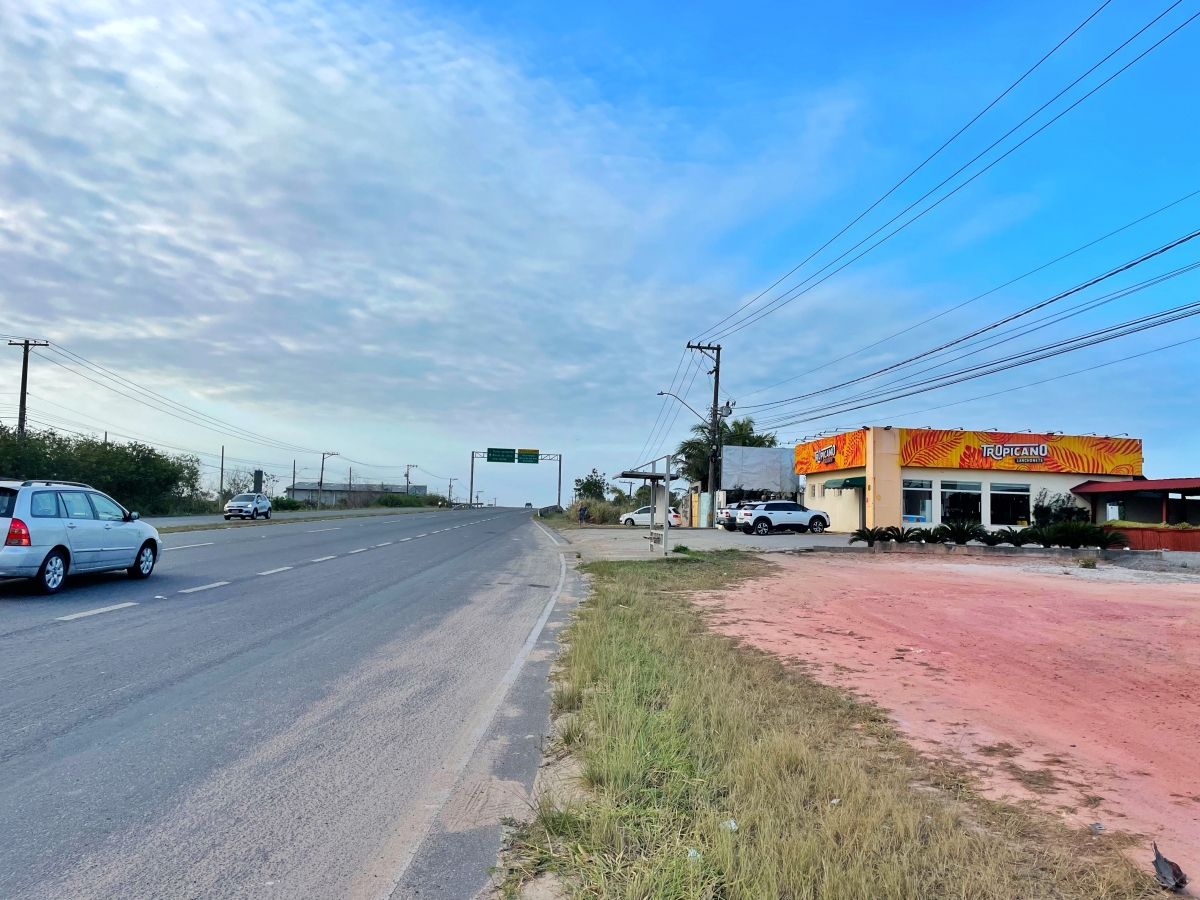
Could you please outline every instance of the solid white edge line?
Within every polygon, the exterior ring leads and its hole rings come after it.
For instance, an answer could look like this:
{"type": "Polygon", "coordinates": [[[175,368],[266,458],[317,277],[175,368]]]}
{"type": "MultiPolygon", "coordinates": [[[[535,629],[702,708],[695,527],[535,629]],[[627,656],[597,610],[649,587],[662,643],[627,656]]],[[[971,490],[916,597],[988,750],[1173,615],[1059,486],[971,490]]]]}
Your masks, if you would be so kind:
{"type": "Polygon", "coordinates": [[[186,549],[213,545],[216,542],[207,542],[203,543],[200,543],[170,547],[164,547],[163,550],[186,549]]]}
{"type": "Polygon", "coordinates": [[[292,566],[285,566],[257,573],[257,575],[261,576],[265,576],[270,575],[289,570],[293,568],[292,566]]]}
{"type": "Polygon", "coordinates": [[[178,593],[185,594],[202,591],[222,586],[228,585],[231,582],[225,581],[217,582],[178,591],[178,593]]]}
{"type": "Polygon", "coordinates": [[[557,545],[566,545],[570,543],[563,538],[560,543],[560,538],[536,521],[532,523],[543,531],[557,545]]]}
{"type": "Polygon", "coordinates": [[[327,561],[336,558],[336,555],[329,555],[331,556],[326,556],[318,558],[312,559],[309,561],[314,563],[318,562],[327,561]]]}
{"type": "Polygon", "coordinates": [[[434,807],[420,835],[388,888],[378,895],[378,900],[388,900],[401,880],[426,839],[434,822],[440,814],[479,745],[490,727],[538,640],[564,587],[567,570],[565,555],[559,554],[560,564],[560,575],[557,587],[547,602],[539,618],[497,689],[493,701],[485,711],[472,733],[469,745],[454,767],[455,778],[453,782],[437,796],[434,807]]]}
{"type": "Polygon", "coordinates": [[[365,551],[369,548],[361,548],[354,550],[350,551],[347,555],[351,555],[363,552],[367,552],[365,551]]]}
{"type": "Polygon", "coordinates": [[[126,602],[118,604],[59,617],[54,620],[58,621],[70,621],[103,613],[139,605],[135,602],[126,602]]]}

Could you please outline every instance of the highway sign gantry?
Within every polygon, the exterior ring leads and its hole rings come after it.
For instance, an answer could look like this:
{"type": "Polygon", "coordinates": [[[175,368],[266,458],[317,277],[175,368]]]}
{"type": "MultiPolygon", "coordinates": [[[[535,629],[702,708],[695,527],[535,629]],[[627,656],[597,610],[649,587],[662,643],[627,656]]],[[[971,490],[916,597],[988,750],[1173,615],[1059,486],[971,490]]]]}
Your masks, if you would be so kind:
{"type": "Polygon", "coordinates": [[[514,449],[498,448],[488,448],[486,452],[486,458],[488,462],[513,463],[517,462],[517,451],[514,449]]]}
{"type": "Polygon", "coordinates": [[[537,464],[539,461],[539,450],[535,449],[518,449],[516,459],[517,463],[537,464]]]}

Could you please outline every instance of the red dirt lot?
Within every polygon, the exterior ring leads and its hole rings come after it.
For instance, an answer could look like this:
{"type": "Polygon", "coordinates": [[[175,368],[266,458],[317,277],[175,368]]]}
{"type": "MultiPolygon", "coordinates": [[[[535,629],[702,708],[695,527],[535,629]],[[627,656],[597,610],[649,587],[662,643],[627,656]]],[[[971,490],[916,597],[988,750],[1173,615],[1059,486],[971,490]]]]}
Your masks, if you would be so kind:
{"type": "MultiPolygon", "coordinates": [[[[779,574],[697,600],[712,611],[712,626],[762,649],[809,664],[815,677],[850,689],[892,711],[894,722],[922,751],[954,755],[977,768],[988,796],[1033,799],[1080,827],[1094,823],[1156,839],[1164,853],[1200,881],[1200,577],[1135,571],[1102,565],[1094,570],[1030,562],[965,563],[913,557],[816,554],[781,558],[779,574]]],[[[1149,851],[1133,854],[1146,865],[1149,851]]]]}

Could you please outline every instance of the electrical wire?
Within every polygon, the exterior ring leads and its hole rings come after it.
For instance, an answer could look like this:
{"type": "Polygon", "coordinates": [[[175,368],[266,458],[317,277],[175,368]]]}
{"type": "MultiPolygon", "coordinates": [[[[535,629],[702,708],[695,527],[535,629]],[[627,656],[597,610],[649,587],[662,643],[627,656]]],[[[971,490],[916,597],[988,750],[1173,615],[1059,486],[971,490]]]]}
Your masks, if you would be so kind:
{"type": "Polygon", "coordinates": [[[1188,200],[1200,195],[1200,190],[1195,190],[1174,201],[1099,237],[1004,283],[957,304],[892,334],[817,366],[778,382],[750,391],[735,398],[739,403],[746,398],[783,385],[822,370],[901,336],[951,313],[959,310],[1096,245],[1188,200]]]}
{"type": "Polygon", "coordinates": [[[774,426],[781,428],[804,422],[846,413],[965,382],[1086,348],[1192,317],[1200,314],[1200,300],[1064,340],[992,360],[954,372],[942,374],[885,397],[864,401],[839,401],[792,413],[789,419],[774,426]]]}
{"type": "Polygon", "coordinates": [[[692,342],[697,343],[708,334],[756,302],[792,275],[844,234],[920,171],[984,115],[1035,71],[1107,6],[1111,0],[1106,0],[1047,53],[917,166],[839,231],[783,276],[741,307],[695,337],[692,342]]]}
{"type": "Polygon", "coordinates": [[[818,390],[780,400],[747,406],[743,409],[770,409],[813,397],[868,380],[912,364],[946,349],[957,345],[1042,309],[1118,275],[1131,270],[1200,236],[1200,228],[1173,240],[1073,287],[932,349],[864,375],[818,390]]]}
{"type": "MultiPolygon", "coordinates": [[[[1156,42],[978,171],[928,206],[858,254],[830,271],[821,278],[816,278],[893,223],[946,184],[1043,109],[1045,105],[957,171],[866,237],[763,307],[711,336],[710,341],[723,339],[752,325],[809,292],[862,258],[938,207],[1075,108],[1200,16],[1199,11],[1156,42]]],[[[1113,52],[1118,51],[1182,1],[1178,0],[1174,4],[1113,52]]],[[[1094,67],[1045,104],[1047,105],[1092,71],[1094,67]]],[[[1110,57],[1106,57],[1098,66],[1110,57]]]]}

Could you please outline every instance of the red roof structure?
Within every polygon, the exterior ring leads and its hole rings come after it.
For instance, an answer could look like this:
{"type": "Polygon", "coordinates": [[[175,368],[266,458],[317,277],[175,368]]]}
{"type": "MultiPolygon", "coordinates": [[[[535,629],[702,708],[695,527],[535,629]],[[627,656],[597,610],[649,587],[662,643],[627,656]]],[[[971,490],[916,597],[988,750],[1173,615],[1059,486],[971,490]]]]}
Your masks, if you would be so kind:
{"type": "Polygon", "coordinates": [[[1071,489],[1075,494],[1113,494],[1137,492],[1162,492],[1200,495],[1200,478],[1178,478],[1176,479],[1136,479],[1125,481],[1087,481],[1071,489]]]}

